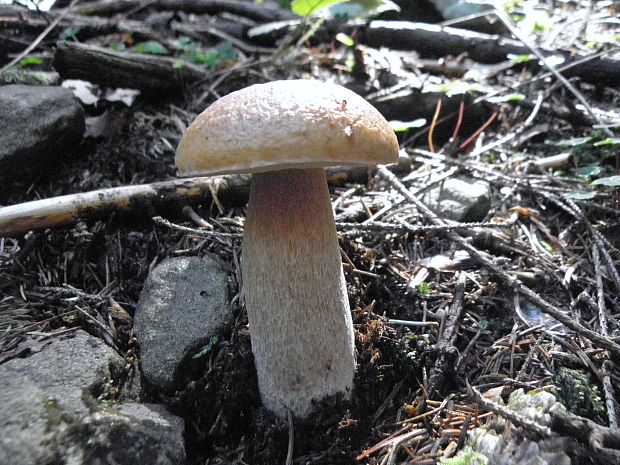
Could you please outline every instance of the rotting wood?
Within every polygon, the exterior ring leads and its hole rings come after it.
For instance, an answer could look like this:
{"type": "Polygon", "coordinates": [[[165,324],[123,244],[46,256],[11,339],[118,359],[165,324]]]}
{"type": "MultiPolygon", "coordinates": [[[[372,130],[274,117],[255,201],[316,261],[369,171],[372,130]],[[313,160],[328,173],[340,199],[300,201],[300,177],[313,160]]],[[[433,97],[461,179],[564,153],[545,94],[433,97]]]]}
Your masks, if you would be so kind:
{"type": "MultiPolygon", "coordinates": [[[[225,12],[234,14],[259,21],[269,21],[296,18],[290,11],[252,2],[248,2],[232,0],[156,0],[148,2],[147,6],[166,10],[181,11],[198,14],[213,14],[225,12]]],[[[86,3],[75,9],[76,13],[89,16],[111,16],[120,13],[124,13],[144,5],[144,0],[102,0],[86,3]]]]}
{"type": "MultiPolygon", "coordinates": [[[[508,60],[508,55],[531,55],[530,49],[519,41],[495,35],[483,34],[456,28],[404,21],[371,21],[368,26],[360,29],[360,42],[375,48],[386,47],[397,50],[414,50],[424,56],[454,56],[465,53],[473,60],[483,63],[495,63],[508,60]]],[[[577,76],[586,81],[609,86],[616,86],[620,79],[620,60],[609,59],[600,57],[589,59],[583,56],[573,55],[569,51],[541,49],[544,56],[558,55],[563,57],[566,61],[557,68],[563,69],[562,74],[567,78],[577,76]]]]}
{"type": "Polygon", "coordinates": [[[117,52],[99,47],[69,42],[58,42],[54,58],[54,67],[59,73],[62,79],[81,79],[105,86],[138,89],[147,93],[158,93],[168,91],[178,91],[192,82],[207,78],[209,74],[203,68],[184,62],[182,67],[176,66],[177,59],[126,52],[117,52]]]}
{"type": "Polygon", "coordinates": [[[551,430],[558,434],[574,438],[578,443],[584,447],[584,456],[594,461],[592,463],[607,465],[614,463],[620,463],[620,431],[616,428],[609,428],[598,424],[588,419],[575,415],[567,413],[568,414],[552,414],[551,430]]]}

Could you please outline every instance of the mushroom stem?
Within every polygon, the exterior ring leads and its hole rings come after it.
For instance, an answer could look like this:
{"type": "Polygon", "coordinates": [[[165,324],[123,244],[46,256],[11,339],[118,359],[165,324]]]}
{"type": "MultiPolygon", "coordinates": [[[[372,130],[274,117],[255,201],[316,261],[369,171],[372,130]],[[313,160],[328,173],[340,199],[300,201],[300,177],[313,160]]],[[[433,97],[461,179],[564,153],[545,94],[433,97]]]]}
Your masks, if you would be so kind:
{"type": "Polygon", "coordinates": [[[263,404],[281,417],[286,418],[287,409],[299,417],[306,417],[312,408],[312,402],[340,392],[347,398],[351,392],[355,367],[353,326],[340,256],[340,252],[324,169],[302,169],[253,174],[244,234],[242,263],[243,291],[247,309],[259,386],[263,404]]]}

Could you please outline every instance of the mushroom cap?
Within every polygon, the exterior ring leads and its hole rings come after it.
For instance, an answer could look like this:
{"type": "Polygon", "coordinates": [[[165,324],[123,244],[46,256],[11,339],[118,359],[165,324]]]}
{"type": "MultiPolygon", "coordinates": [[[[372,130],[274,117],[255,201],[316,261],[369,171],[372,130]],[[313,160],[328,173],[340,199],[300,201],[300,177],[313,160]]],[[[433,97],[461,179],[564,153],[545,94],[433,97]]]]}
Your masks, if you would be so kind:
{"type": "Polygon", "coordinates": [[[247,173],[299,168],[313,168],[336,165],[370,165],[398,162],[398,144],[395,134],[383,116],[363,98],[342,86],[311,80],[287,80],[254,85],[229,94],[216,101],[198,116],[184,134],[177,149],[175,163],[181,176],[215,175],[226,173],[247,173]]]}

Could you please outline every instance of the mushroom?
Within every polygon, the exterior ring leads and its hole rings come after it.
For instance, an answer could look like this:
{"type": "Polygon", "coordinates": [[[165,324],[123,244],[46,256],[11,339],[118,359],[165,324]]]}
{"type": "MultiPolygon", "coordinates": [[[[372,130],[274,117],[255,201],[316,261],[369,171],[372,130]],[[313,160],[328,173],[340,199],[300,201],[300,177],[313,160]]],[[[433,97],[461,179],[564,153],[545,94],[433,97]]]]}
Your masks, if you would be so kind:
{"type": "Polygon", "coordinates": [[[253,172],[242,246],[242,291],[247,311],[260,393],[263,405],[281,417],[286,417],[288,409],[297,417],[306,417],[312,410],[314,402],[335,394],[350,396],[355,368],[354,332],[330,197],[323,167],[333,165],[368,165],[397,162],[398,146],[395,134],[381,114],[360,96],[340,86],[311,80],[288,80],[250,86],[219,99],[197,117],[184,134],[176,152],[176,165],[181,176],[214,175],[237,172],[253,172]]]}

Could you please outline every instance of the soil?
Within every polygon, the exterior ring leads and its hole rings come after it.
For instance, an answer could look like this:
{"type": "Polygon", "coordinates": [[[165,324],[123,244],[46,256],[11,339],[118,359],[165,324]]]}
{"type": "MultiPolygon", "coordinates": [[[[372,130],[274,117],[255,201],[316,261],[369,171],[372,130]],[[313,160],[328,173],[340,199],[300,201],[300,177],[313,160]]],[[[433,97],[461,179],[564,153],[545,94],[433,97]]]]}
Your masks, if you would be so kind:
{"type": "MultiPolygon", "coordinates": [[[[4,306],[25,296],[28,313],[21,318],[33,329],[50,333],[80,327],[108,341],[131,363],[129,370],[138,370],[140,345],[132,333],[131,317],[150,266],[168,256],[183,254],[209,254],[230,265],[240,250],[240,241],[224,244],[201,240],[156,226],[146,219],[150,212],[147,205],[138,218],[112,217],[97,221],[80,221],[73,227],[28,233],[20,243],[20,250],[11,257],[13,262],[0,268],[4,306]],[[85,312],[77,312],[66,300],[72,294],[61,292],[68,287],[80,289],[85,312]]],[[[327,399],[312,418],[294,424],[295,463],[351,464],[358,453],[383,437],[376,427],[393,416],[409,396],[419,374],[420,357],[411,355],[416,349],[415,337],[406,342],[379,316],[386,311],[385,296],[402,294],[402,284],[391,279],[361,280],[349,276],[350,295],[355,314],[358,369],[352,400],[327,399]]],[[[165,403],[186,422],[188,464],[230,463],[236,458],[255,465],[285,462],[288,448],[290,427],[261,406],[253,363],[246,315],[242,308],[236,308],[236,326],[199,362],[187,362],[178,384],[186,386],[172,398],[165,398],[147,387],[145,399],[165,403]]],[[[160,181],[174,177],[174,153],[168,149],[156,157],[157,137],[166,132],[168,120],[161,113],[169,110],[171,103],[138,102],[131,112],[120,105],[108,104],[105,110],[112,114],[117,132],[107,140],[84,140],[54,171],[32,179],[5,185],[0,198],[0,204],[10,204],[102,188],[160,181]]],[[[244,208],[230,208],[220,214],[214,205],[199,205],[195,209],[201,216],[214,220],[243,216],[244,208]]],[[[31,352],[28,344],[19,345],[23,338],[14,338],[1,349],[11,356],[26,356],[31,352]]],[[[357,252],[347,240],[343,246],[357,262],[357,252]]],[[[181,208],[168,212],[170,219],[182,220],[181,208]]],[[[389,306],[412,306],[413,302],[396,303],[393,299],[389,306]]]]}
{"type": "MultiPolygon", "coordinates": [[[[235,324],[202,358],[187,360],[179,374],[177,394],[168,398],[146,386],[144,399],[163,403],[185,420],[186,447],[189,465],[243,463],[254,465],[286,463],[291,444],[294,464],[402,463],[434,464],[451,442],[462,447],[466,429],[487,422],[466,390],[467,381],[482,391],[496,389],[505,398],[514,388],[547,389],[561,366],[601,375],[604,350],[584,338],[554,332],[543,324],[528,328],[514,313],[514,291],[474,263],[430,272],[426,287],[411,288],[410,280],[422,267],[419,259],[443,254],[451,258],[458,247],[443,232],[430,229],[420,232],[361,229],[341,232],[340,245],[350,264],[345,270],[354,317],[358,367],[351,399],[325,399],[310,418],[291,423],[278,419],[260,405],[246,315],[235,296],[235,324]],[[428,376],[441,352],[437,344],[460,272],[468,275],[460,325],[454,343],[457,353],[443,369],[443,386],[428,393],[428,376]],[[422,439],[392,452],[383,440],[397,437],[415,425],[425,431],[422,439]],[[434,322],[430,326],[410,327],[389,320],[434,322]],[[436,415],[423,416],[438,407],[436,415]]],[[[74,328],[82,328],[104,340],[127,359],[127,370],[116,379],[119,394],[125,377],[139,370],[139,344],[132,332],[132,316],[149,269],[167,256],[210,254],[238,276],[239,239],[209,239],[153,223],[155,213],[171,221],[193,226],[183,213],[183,199],[163,212],[146,203],[125,216],[111,212],[81,219],[66,227],[31,232],[16,238],[0,238],[5,255],[0,255],[0,314],[4,312],[17,330],[0,337],[0,363],[13,357],[25,357],[42,347],[33,343],[32,334],[61,337],[74,328]]],[[[32,178],[14,179],[0,186],[0,205],[12,205],[37,199],[104,188],[161,181],[175,178],[174,152],[182,127],[218,96],[260,81],[292,77],[334,78],[343,73],[345,60],[333,44],[302,50],[285,67],[259,63],[232,74],[214,89],[209,82],[197,82],[176,94],[140,97],[130,106],[102,99],[85,110],[90,117],[106,116],[105,136],[87,137],[58,163],[32,178]]],[[[469,240],[494,258],[495,265],[511,273],[526,272],[529,286],[556,306],[583,313],[582,320],[596,323],[598,316],[591,306],[574,302],[584,290],[596,301],[595,271],[584,232],[564,204],[548,200],[553,194],[582,188],[573,175],[575,166],[566,167],[566,181],[516,164],[504,170],[497,166],[524,152],[540,158],[554,151],[545,139],[564,140],[590,135],[592,130],[574,126],[546,112],[545,129],[537,125],[517,149],[474,160],[448,141],[451,130],[435,145],[460,172],[471,171],[484,178],[483,164],[493,170],[493,210],[486,219],[510,217],[510,208],[521,208],[513,242],[506,244],[489,237],[486,243],[469,240]],[[584,259],[584,281],[563,283],[568,267],[584,259]],[[530,250],[525,234],[529,231],[557,255],[548,258],[540,249],[530,250]]],[[[608,190],[593,204],[579,204],[590,223],[602,225],[612,258],[618,260],[618,242],[612,233],[618,216],[618,190],[608,190]]],[[[246,199],[229,199],[224,203],[191,204],[192,209],[222,232],[239,232],[246,199]]],[[[383,179],[371,176],[366,184],[331,183],[334,202],[346,193],[370,204],[390,189],[383,179]]],[[[496,140],[528,118],[523,107],[502,107],[484,142],[496,140]]],[[[414,129],[401,139],[415,168],[432,166],[419,150],[428,133],[414,129]]],[[[604,272],[605,300],[611,310],[609,333],[618,340],[617,292],[613,280],[604,272]]],[[[619,100],[617,90],[582,86],[588,99],[603,108],[619,100]]],[[[617,170],[614,150],[583,153],[581,166],[601,155],[600,168],[609,175],[617,170]]],[[[383,77],[373,57],[366,59],[366,79],[377,79],[370,87],[387,88],[394,76],[383,77]]],[[[426,221],[406,201],[395,216],[412,224],[426,221]]],[[[602,424],[609,420],[594,399],[579,411],[602,424]]],[[[509,70],[496,79],[508,88],[519,76],[509,70]]],[[[604,397],[603,379],[593,375],[590,387],[604,397]]],[[[119,34],[95,40],[101,46],[127,39],[119,34]]],[[[561,91],[553,97],[573,109],[573,97],[561,91]]],[[[611,384],[618,386],[617,362],[610,370],[611,384]]],[[[474,118],[477,126],[491,114],[487,108],[474,118]]],[[[40,49],[49,62],[50,43],[40,49]]],[[[536,99],[536,85],[523,91],[536,99]]],[[[147,13],[134,15],[134,19],[145,20],[147,13]]]]}

